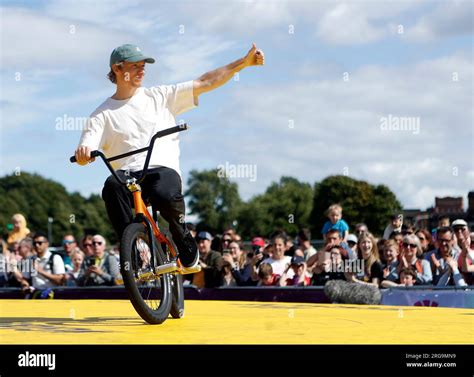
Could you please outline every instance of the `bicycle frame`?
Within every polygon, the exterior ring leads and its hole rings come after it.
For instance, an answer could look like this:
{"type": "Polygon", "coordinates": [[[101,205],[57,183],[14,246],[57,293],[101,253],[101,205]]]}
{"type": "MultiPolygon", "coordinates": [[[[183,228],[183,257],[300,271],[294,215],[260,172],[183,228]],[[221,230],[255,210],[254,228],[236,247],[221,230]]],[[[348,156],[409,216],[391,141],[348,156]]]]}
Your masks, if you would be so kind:
{"type": "MultiPolygon", "coordinates": [[[[176,261],[176,266],[171,264],[163,266],[156,274],[161,274],[175,271],[180,274],[187,273],[178,258],[178,253],[171,242],[159,229],[155,222],[155,220],[149,213],[141,195],[141,189],[140,184],[144,179],[148,171],[148,167],[153,149],[156,139],[178,132],[186,130],[189,128],[186,123],[157,132],[151,139],[148,147],[143,148],[108,158],[100,151],[96,150],[91,152],[91,157],[100,157],[116,180],[123,185],[132,193],[135,211],[134,222],[143,222],[147,229],[150,240],[153,241],[153,236],[161,243],[166,244],[172,256],[176,261]],[[136,154],[147,151],[144,167],[139,178],[130,178],[124,181],[119,177],[109,162],[136,154]]],[[[77,162],[75,155],[70,158],[70,162],[77,162]]],[[[151,258],[155,258],[152,252],[151,258]]]]}

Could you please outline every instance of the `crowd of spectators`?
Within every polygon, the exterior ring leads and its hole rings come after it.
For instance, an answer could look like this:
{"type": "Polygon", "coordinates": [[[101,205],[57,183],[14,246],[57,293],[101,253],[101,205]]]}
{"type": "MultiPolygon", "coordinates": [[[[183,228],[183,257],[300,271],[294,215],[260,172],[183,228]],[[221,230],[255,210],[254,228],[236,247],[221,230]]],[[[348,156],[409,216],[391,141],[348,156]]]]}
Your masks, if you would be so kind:
{"type": "MultiPolygon", "coordinates": [[[[457,219],[451,224],[446,217],[440,219],[437,227],[433,230],[419,229],[403,223],[403,216],[397,213],[390,219],[382,237],[378,238],[371,233],[366,224],[360,223],[355,226],[353,233],[342,217],[342,207],[336,204],[329,207],[326,213],[328,218],[321,231],[323,246],[317,250],[311,242],[312,236],[308,228],[301,229],[293,238],[279,229],[266,237],[256,234],[249,244],[244,243],[234,229],[228,229],[216,236],[205,230],[197,232],[192,224],[186,224],[198,243],[200,272],[184,276],[186,284],[191,284],[199,288],[243,286],[322,286],[329,280],[345,280],[355,284],[366,284],[384,288],[399,286],[465,286],[474,284],[474,236],[465,220],[457,219]]],[[[101,234],[87,235],[78,242],[72,234],[64,234],[61,249],[51,248],[47,234],[40,232],[30,232],[25,217],[19,213],[12,217],[13,229],[4,240],[0,238],[0,287],[17,287],[22,289],[26,295],[44,294],[53,287],[64,286],[111,286],[121,284],[119,252],[114,248],[107,248],[107,241],[101,234]]]]}

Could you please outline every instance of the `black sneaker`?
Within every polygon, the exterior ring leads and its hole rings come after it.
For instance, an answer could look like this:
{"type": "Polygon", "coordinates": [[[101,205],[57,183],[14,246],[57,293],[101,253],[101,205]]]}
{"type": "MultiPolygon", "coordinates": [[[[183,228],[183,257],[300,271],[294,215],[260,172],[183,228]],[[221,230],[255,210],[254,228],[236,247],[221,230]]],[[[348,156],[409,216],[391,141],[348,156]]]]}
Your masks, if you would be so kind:
{"type": "Polygon", "coordinates": [[[184,267],[189,268],[194,267],[198,264],[199,260],[199,253],[196,242],[189,231],[185,231],[184,237],[181,243],[180,247],[178,246],[179,255],[179,259],[184,267]]]}

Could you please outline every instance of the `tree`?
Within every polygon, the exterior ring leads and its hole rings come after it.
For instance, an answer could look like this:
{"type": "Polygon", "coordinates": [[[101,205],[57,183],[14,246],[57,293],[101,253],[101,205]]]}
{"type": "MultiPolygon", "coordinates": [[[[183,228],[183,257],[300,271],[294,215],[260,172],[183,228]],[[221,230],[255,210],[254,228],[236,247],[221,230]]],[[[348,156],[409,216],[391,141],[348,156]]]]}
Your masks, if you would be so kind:
{"type": "Polygon", "coordinates": [[[313,209],[310,217],[313,228],[313,234],[321,237],[321,230],[325,222],[328,220],[325,212],[330,205],[338,203],[343,207],[343,218],[349,225],[353,229],[356,224],[360,222],[366,223],[370,231],[376,234],[381,234],[386,226],[391,214],[396,211],[401,209],[401,204],[389,188],[383,185],[374,186],[364,181],[356,180],[346,176],[337,175],[328,177],[314,186],[313,209]]]}
{"type": "Polygon", "coordinates": [[[227,177],[219,177],[217,169],[201,171],[191,170],[188,182],[189,189],[184,194],[189,197],[190,213],[199,217],[199,221],[196,225],[198,230],[205,229],[215,233],[219,232],[228,227],[232,226],[237,217],[242,202],[238,191],[238,187],[236,183],[231,183],[227,177]]]}
{"type": "Polygon", "coordinates": [[[300,182],[296,179],[291,177],[282,177],[278,183],[273,182],[264,194],[256,196],[247,203],[243,205],[238,218],[238,230],[244,238],[249,238],[256,235],[267,237],[276,229],[281,229],[291,235],[295,235],[300,228],[308,226],[308,222],[311,209],[311,200],[313,195],[313,191],[310,184],[300,182]]]}
{"type": "Polygon", "coordinates": [[[7,226],[11,221],[11,216],[16,213],[22,213],[27,220],[27,226],[32,231],[48,231],[48,216],[53,218],[52,228],[53,240],[56,245],[60,242],[64,234],[71,233],[77,238],[82,237],[86,231],[101,234],[112,242],[116,242],[116,237],[110,225],[102,199],[97,195],[91,195],[87,200],[78,193],[69,194],[61,184],[34,174],[23,172],[19,175],[10,175],[0,178],[0,218],[0,225],[1,233],[5,235],[7,231],[7,226]]]}

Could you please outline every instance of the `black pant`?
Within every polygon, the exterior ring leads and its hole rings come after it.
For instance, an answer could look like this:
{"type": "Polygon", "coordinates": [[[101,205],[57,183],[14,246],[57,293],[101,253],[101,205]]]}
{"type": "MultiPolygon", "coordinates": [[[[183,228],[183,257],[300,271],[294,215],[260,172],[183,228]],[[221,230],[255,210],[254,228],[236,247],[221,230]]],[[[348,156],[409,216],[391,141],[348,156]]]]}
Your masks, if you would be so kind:
{"type": "MultiPolygon", "coordinates": [[[[149,201],[152,206],[154,211],[159,211],[161,215],[169,224],[169,228],[175,243],[179,251],[182,247],[185,230],[185,207],[184,198],[182,194],[182,185],[181,178],[175,170],[165,167],[150,169],[144,180],[140,185],[142,189],[142,197],[145,202],[149,201]]],[[[133,197],[131,192],[123,185],[117,182],[115,178],[111,174],[105,182],[102,193],[102,197],[105,203],[108,216],[120,240],[127,225],[131,223],[133,218],[132,208],[133,206],[133,197]]],[[[138,178],[142,172],[130,172],[127,177],[124,170],[119,170],[117,173],[121,179],[133,177],[138,178]]]]}

